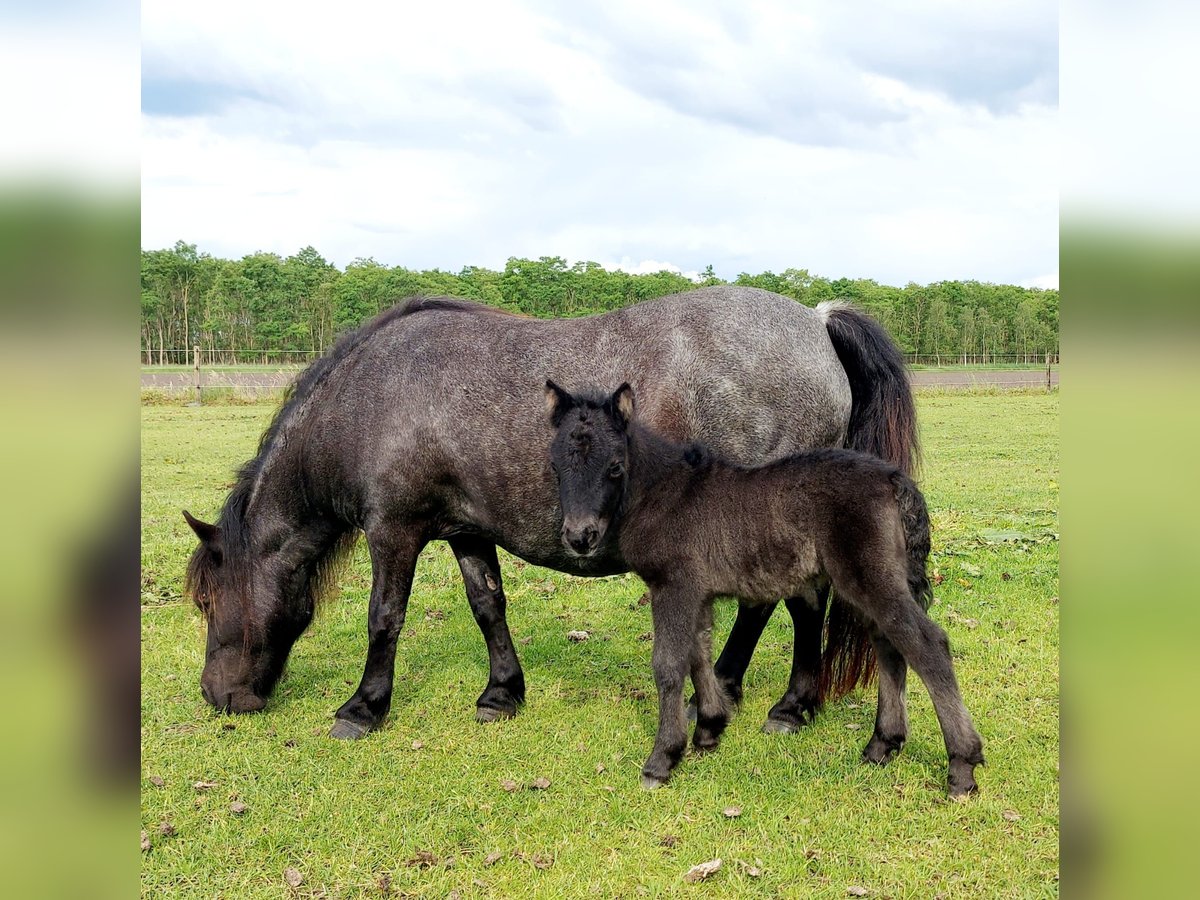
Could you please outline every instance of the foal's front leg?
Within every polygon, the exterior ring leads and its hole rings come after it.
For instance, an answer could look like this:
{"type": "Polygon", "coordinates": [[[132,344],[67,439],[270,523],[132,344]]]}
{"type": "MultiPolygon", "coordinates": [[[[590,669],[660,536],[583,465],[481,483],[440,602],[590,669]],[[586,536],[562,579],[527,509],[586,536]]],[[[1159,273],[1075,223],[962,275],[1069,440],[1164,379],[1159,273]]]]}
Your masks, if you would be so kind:
{"type": "Polygon", "coordinates": [[[642,769],[642,788],[653,789],[665,783],[683,755],[687,741],[687,722],[683,699],[683,684],[690,667],[702,598],[692,591],[673,587],[652,589],[651,601],[654,636],[652,663],[659,698],[659,723],[653,750],[642,769]]]}
{"type": "Polygon", "coordinates": [[[695,692],[692,706],[696,712],[696,725],[693,737],[693,746],[699,751],[708,751],[716,748],[730,718],[731,702],[718,681],[713,668],[711,658],[713,611],[711,602],[705,602],[700,611],[691,656],[691,676],[695,692]]]}

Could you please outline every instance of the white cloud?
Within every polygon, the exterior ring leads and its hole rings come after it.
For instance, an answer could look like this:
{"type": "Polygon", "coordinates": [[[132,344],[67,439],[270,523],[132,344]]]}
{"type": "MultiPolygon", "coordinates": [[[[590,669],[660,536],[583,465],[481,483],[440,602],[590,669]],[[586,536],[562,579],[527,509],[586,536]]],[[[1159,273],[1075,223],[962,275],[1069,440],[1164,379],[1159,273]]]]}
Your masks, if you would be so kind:
{"type": "MultiPolygon", "coordinates": [[[[1026,283],[1057,267],[1056,111],[1028,93],[1037,67],[993,65],[972,98],[944,91],[945,67],[904,78],[912,57],[875,66],[862,63],[872,49],[847,38],[846,22],[824,13],[797,18],[787,3],[623,6],[601,17],[534,3],[440,4],[416,8],[354,4],[314,8],[221,2],[193,8],[156,0],[145,4],[144,245],[164,246],[181,237],[225,257],[266,249],[288,254],[309,243],[340,265],[359,255],[413,267],[502,266],[506,257],[553,255],[696,272],[711,263],[722,276],[795,266],[830,276],[865,276],[893,283],[963,277],[1026,283]]],[[[971,20],[959,12],[946,34],[929,36],[930,46],[970,34],[971,20]]],[[[936,29],[937,9],[924,8],[913,21],[936,29]]]]}

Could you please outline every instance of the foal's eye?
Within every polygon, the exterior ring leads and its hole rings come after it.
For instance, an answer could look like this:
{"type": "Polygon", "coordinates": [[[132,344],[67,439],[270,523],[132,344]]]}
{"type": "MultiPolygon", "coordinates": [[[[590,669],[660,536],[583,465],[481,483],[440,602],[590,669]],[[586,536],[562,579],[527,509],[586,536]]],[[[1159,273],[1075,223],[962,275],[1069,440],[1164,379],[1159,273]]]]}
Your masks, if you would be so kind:
{"type": "Polygon", "coordinates": [[[614,462],[610,464],[607,473],[608,477],[612,479],[620,478],[624,473],[624,468],[621,462],[614,462]]]}

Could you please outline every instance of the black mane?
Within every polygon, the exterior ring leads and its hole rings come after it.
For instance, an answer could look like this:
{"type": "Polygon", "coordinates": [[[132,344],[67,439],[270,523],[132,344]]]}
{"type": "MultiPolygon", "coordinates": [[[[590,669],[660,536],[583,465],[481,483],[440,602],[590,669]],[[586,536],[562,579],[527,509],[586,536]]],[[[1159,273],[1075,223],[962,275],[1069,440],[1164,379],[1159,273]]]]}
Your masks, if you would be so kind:
{"type": "MultiPolygon", "coordinates": [[[[325,353],[306,367],[284,391],[278,410],[259,439],[255,456],[238,469],[234,483],[217,518],[219,553],[202,543],[191,556],[185,576],[185,590],[202,610],[209,612],[208,605],[217,598],[227,596],[249,597],[250,526],[246,515],[258,476],[283,427],[294,413],[339,367],[353,352],[374,335],[401,319],[420,312],[445,311],[467,313],[504,312],[475,302],[456,298],[417,296],[398,303],[380,313],[357,328],[343,333],[325,353]],[[225,566],[226,591],[216,590],[217,569],[225,566]]],[[[354,540],[353,528],[337,540],[313,574],[313,590],[318,590],[317,582],[325,581],[333,562],[354,540]]]]}

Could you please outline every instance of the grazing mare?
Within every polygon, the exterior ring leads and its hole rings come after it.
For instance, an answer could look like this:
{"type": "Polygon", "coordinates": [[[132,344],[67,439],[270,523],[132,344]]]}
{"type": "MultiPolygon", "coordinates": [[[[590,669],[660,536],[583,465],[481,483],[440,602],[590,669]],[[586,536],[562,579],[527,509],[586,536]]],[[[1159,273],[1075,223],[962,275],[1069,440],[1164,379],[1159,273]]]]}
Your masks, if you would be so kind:
{"type": "MultiPolygon", "coordinates": [[[[415,298],[386,311],[349,334],[299,375],[249,462],[242,467],[214,525],[184,514],[201,542],[188,564],[187,587],[207,618],[207,650],[200,688],[211,705],[237,713],[261,709],[284,669],[291,647],[310,622],[323,585],[359,530],[365,534],[372,566],[366,665],[357,691],[337,710],[332,735],[358,738],[382,723],[391,704],[395,655],[418,555],[429,541],[446,539],[458,561],[472,612],[488,646],[490,677],[476,705],[481,722],[515,714],[526,684],[508,627],[497,545],[534,564],[577,575],[607,575],[628,570],[618,547],[596,523],[580,530],[560,517],[539,402],[545,380],[552,375],[570,386],[595,379],[631,383],[639,392],[643,420],[677,440],[702,440],[728,458],[750,466],[814,446],[851,446],[911,467],[917,450],[913,402],[901,355],[882,328],[862,312],[834,303],[813,309],[757,288],[717,286],[652,300],[605,314],[574,319],[538,320],[450,298],[415,298]],[[563,548],[562,534],[570,533],[576,549],[563,548]]],[[[869,640],[835,597],[830,603],[825,651],[820,637],[826,596],[784,598],[797,628],[792,679],[767,720],[769,730],[795,730],[825,699],[847,690],[870,673],[869,640]]],[[[715,673],[727,692],[739,698],[744,672],[774,604],[742,607],[715,673]]]]}
{"type": "MultiPolygon", "coordinates": [[[[693,740],[697,750],[715,749],[729,718],[729,703],[711,668],[712,603],[716,597],[734,597],[746,604],[772,604],[778,596],[813,596],[830,584],[868,626],[879,665],[877,718],[863,759],[883,765],[903,746],[908,729],[905,701],[906,669],[910,664],[929,690],[942,730],[949,760],[949,793],[957,799],[975,791],[974,767],[983,762],[982,742],[961,699],[945,633],[925,612],[933,596],[926,572],[931,527],[924,498],[910,477],[880,459],[845,449],[808,450],[762,466],[747,467],[725,462],[698,444],[684,445],[665,439],[640,424],[631,387],[625,383],[614,393],[573,395],[548,380],[545,395],[555,431],[550,454],[565,521],[603,521],[616,533],[622,557],[650,588],[654,640],[652,663],[659,699],[659,724],[652,752],[641,772],[644,788],[664,784],[686,748],[687,734],[682,688],[689,671],[696,694],[697,722],[693,740]]],[[[564,545],[585,558],[590,551],[564,535],[564,545]]]]}

